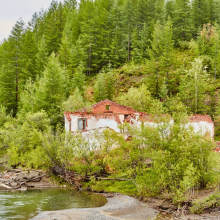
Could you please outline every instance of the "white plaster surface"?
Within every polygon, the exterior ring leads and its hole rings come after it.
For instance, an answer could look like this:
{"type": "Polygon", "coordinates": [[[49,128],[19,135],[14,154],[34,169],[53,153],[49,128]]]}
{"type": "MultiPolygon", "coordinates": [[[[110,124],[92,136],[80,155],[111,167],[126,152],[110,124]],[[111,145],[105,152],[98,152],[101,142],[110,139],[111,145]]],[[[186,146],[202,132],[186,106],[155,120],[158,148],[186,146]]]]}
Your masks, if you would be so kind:
{"type": "Polygon", "coordinates": [[[118,124],[115,120],[105,119],[99,119],[96,125],[96,128],[100,128],[98,127],[104,128],[108,127],[116,131],[116,132],[120,132],[120,129],[118,128],[118,124]]]}
{"type": "Polygon", "coordinates": [[[213,124],[205,121],[202,121],[198,122],[190,122],[184,126],[187,128],[189,128],[191,126],[193,129],[195,133],[201,133],[201,135],[205,135],[207,131],[208,132],[209,132],[210,135],[213,139],[214,135],[214,128],[213,124]]]}
{"type": "Polygon", "coordinates": [[[78,129],[78,117],[76,116],[71,115],[70,118],[71,116],[71,130],[72,132],[76,132],[78,129]]]}
{"type": "Polygon", "coordinates": [[[69,131],[70,127],[69,126],[69,122],[65,116],[65,130],[68,131],[69,131]]]}

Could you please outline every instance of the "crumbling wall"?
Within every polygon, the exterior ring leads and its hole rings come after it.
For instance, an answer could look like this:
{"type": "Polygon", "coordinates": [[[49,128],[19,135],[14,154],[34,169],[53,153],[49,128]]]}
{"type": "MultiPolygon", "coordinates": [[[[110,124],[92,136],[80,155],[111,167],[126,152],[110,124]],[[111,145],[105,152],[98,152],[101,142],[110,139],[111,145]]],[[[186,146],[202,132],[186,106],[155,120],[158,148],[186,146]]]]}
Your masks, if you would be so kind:
{"type": "Polygon", "coordinates": [[[187,128],[192,127],[195,133],[200,133],[202,135],[208,135],[212,138],[214,138],[214,123],[210,123],[205,121],[201,121],[199,122],[190,122],[185,125],[186,127],[187,128]]]}

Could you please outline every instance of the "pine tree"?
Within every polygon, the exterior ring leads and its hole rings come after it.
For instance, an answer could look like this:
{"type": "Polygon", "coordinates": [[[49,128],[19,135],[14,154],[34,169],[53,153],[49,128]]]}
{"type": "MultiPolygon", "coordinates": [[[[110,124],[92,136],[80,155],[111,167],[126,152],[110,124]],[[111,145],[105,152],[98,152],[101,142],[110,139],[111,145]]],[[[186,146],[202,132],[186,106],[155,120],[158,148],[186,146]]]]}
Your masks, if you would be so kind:
{"type": "Polygon", "coordinates": [[[104,73],[100,73],[94,87],[94,97],[96,102],[102,101],[102,100],[106,99],[105,81],[105,75],[104,73]]]}
{"type": "Polygon", "coordinates": [[[105,77],[105,89],[106,99],[113,100],[113,98],[115,94],[115,81],[113,73],[111,71],[107,73],[105,77]]]}
{"type": "Polygon", "coordinates": [[[48,59],[48,55],[46,42],[44,36],[45,35],[43,35],[38,45],[38,52],[36,54],[36,71],[37,75],[42,76],[43,71],[47,63],[48,59]]]}
{"type": "Polygon", "coordinates": [[[156,62],[156,77],[155,75],[156,81],[156,94],[158,97],[159,91],[159,63],[161,59],[161,57],[163,53],[162,35],[162,27],[159,21],[158,20],[155,26],[154,31],[152,35],[151,46],[151,50],[150,48],[149,53],[151,60],[152,60],[156,62]]]}
{"type": "Polygon", "coordinates": [[[80,63],[80,64],[76,70],[73,77],[72,84],[72,90],[75,90],[77,87],[82,96],[84,94],[85,86],[85,77],[83,63],[80,63]]]}
{"type": "Polygon", "coordinates": [[[22,69],[23,75],[22,79],[23,77],[24,85],[28,79],[31,78],[32,78],[34,81],[37,75],[36,68],[36,62],[37,44],[35,34],[29,29],[27,29],[24,34],[23,36],[22,43],[22,54],[23,58],[21,59],[25,60],[24,65],[22,69]]]}
{"type": "Polygon", "coordinates": [[[24,22],[21,18],[19,21],[17,21],[13,28],[9,37],[9,45],[10,47],[8,52],[10,53],[10,57],[8,61],[9,62],[11,67],[8,73],[11,76],[7,76],[6,78],[10,78],[12,81],[13,85],[10,85],[11,88],[7,88],[8,84],[7,83],[2,86],[9,91],[10,91],[12,98],[12,103],[11,103],[14,115],[17,113],[19,98],[20,87],[25,84],[25,79],[23,73],[24,62],[22,54],[22,36],[24,32],[24,22]]]}
{"type": "Polygon", "coordinates": [[[124,42],[124,48],[126,48],[126,53],[124,58],[129,62],[131,59],[131,51],[132,37],[132,33],[134,25],[134,6],[132,0],[125,0],[123,7],[122,16],[123,14],[123,24],[124,42]],[[127,60],[126,58],[127,56],[127,60]]]}
{"type": "Polygon", "coordinates": [[[194,31],[194,37],[197,33],[199,28],[201,29],[203,26],[205,24],[209,22],[208,13],[208,0],[193,0],[192,5],[192,18],[194,31]]]}
{"type": "Polygon", "coordinates": [[[172,63],[173,57],[173,46],[174,44],[173,39],[172,22],[169,16],[165,26],[164,27],[162,37],[162,43],[163,51],[162,58],[164,67],[165,66],[167,78],[167,84],[170,76],[168,75],[170,67],[172,63]]]}
{"type": "Polygon", "coordinates": [[[219,43],[220,45],[219,36],[219,28],[218,24],[215,24],[215,27],[213,27],[213,33],[211,37],[212,45],[211,52],[211,56],[213,60],[214,72],[214,80],[216,80],[217,74],[217,69],[220,69],[216,67],[219,67],[219,56],[220,58],[219,51],[220,47],[219,43]]]}
{"type": "Polygon", "coordinates": [[[185,41],[190,40],[191,34],[191,23],[191,4],[190,0],[176,0],[175,5],[175,14],[173,22],[174,22],[173,28],[174,32],[174,37],[176,42],[181,41],[185,41]]]}
{"type": "Polygon", "coordinates": [[[57,57],[55,57],[55,53],[52,53],[50,57],[49,58],[47,65],[43,73],[43,75],[39,82],[36,95],[37,101],[37,107],[36,105],[37,110],[43,109],[47,111],[48,111],[54,108],[55,110],[59,110],[60,107],[62,102],[65,98],[66,94],[65,93],[65,89],[67,81],[68,80],[65,75],[63,70],[58,61],[57,57]]]}

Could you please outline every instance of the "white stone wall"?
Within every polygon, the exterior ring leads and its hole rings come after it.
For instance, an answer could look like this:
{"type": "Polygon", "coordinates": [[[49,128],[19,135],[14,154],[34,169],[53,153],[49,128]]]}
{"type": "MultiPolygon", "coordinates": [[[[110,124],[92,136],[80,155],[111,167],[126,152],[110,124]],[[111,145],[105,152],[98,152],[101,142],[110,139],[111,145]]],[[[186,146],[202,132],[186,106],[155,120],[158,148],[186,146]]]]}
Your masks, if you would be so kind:
{"type": "Polygon", "coordinates": [[[65,118],[65,130],[68,131],[69,131],[70,127],[70,124],[66,117],[65,118]]]}
{"type": "Polygon", "coordinates": [[[72,132],[76,132],[78,129],[78,117],[76,116],[71,115],[70,118],[71,116],[71,130],[72,132]]]}
{"type": "Polygon", "coordinates": [[[190,122],[185,125],[186,128],[189,128],[191,126],[196,133],[201,133],[201,135],[205,135],[207,131],[208,133],[209,131],[209,133],[212,139],[213,137],[214,139],[214,127],[213,123],[210,123],[205,121],[201,121],[199,122],[190,122]]]}

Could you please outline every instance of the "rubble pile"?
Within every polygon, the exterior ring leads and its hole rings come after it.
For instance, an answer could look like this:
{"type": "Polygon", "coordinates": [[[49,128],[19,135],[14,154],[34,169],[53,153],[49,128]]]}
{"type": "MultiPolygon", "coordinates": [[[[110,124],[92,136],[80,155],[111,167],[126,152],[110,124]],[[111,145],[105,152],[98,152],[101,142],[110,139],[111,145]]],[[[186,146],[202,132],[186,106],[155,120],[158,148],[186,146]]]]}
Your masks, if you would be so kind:
{"type": "Polygon", "coordinates": [[[48,174],[44,173],[46,172],[34,170],[35,171],[24,171],[20,169],[13,169],[0,173],[0,188],[9,189],[19,189],[24,190],[28,188],[32,188],[36,186],[35,185],[34,183],[39,182],[41,181],[43,177],[48,177],[48,174]]]}
{"type": "Polygon", "coordinates": [[[220,141],[216,141],[216,148],[213,150],[216,152],[220,152],[220,141]]]}

